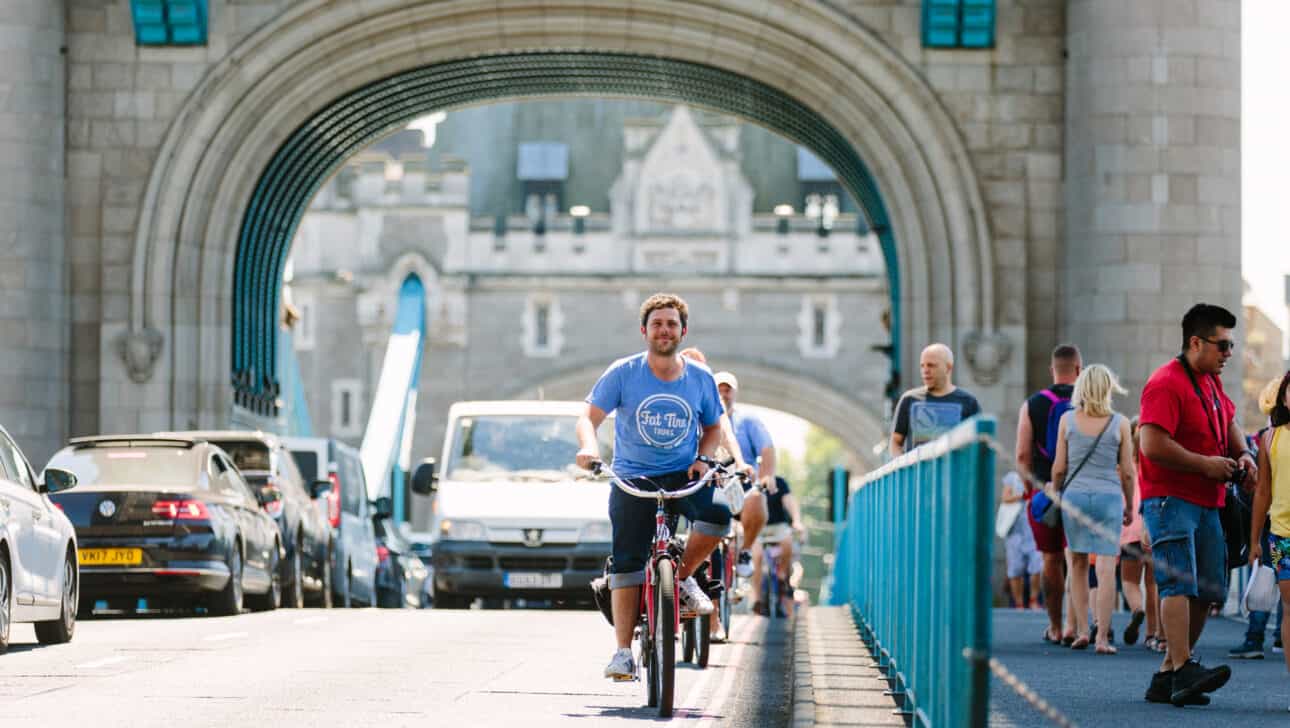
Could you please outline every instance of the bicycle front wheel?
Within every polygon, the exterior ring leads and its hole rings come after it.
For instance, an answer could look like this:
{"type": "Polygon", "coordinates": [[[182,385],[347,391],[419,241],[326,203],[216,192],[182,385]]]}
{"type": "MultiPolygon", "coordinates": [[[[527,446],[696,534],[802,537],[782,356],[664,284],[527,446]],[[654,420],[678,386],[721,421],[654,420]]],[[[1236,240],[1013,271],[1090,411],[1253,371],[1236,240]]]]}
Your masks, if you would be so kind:
{"type": "Polygon", "coordinates": [[[658,715],[667,719],[672,716],[675,687],[676,615],[676,588],[672,562],[667,559],[660,559],[656,566],[658,578],[655,592],[655,621],[653,666],[657,675],[658,715]]]}

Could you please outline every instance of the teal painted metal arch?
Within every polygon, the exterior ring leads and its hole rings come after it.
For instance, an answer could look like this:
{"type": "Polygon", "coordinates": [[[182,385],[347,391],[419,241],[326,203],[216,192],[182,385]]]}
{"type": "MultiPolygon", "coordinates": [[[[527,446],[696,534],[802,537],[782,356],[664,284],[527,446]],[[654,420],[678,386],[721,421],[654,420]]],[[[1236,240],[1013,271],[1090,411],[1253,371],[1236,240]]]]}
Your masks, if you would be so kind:
{"type": "Polygon", "coordinates": [[[396,74],[344,95],[302,124],[276,152],[256,184],[241,226],[235,261],[233,298],[232,377],[236,404],[263,415],[274,415],[280,387],[274,368],[281,274],[296,229],[309,201],[330,174],[352,154],[384,134],[427,112],[486,102],[520,98],[588,95],[646,98],[690,104],[737,116],[765,127],[805,147],[831,167],[862,208],[872,230],[878,235],[884,256],[891,304],[891,376],[898,382],[901,357],[900,277],[896,243],[889,215],[873,175],[848,140],[816,112],[783,91],[735,73],[702,64],[648,56],[595,52],[531,52],[495,55],[450,61],[396,74]]]}

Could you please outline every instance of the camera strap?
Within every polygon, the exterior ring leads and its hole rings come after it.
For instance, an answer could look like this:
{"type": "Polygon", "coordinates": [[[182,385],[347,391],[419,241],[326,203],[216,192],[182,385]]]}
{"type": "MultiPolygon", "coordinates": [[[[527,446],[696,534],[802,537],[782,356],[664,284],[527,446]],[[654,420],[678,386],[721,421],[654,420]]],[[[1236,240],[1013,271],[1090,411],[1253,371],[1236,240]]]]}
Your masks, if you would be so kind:
{"type": "Polygon", "coordinates": [[[1222,457],[1227,457],[1230,449],[1228,440],[1225,432],[1226,428],[1221,427],[1223,414],[1221,403],[1216,390],[1211,380],[1210,385],[1212,398],[1213,416],[1211,416],[1210,410],[1211,404],[1207,402],[1195,375],[1184,355],[1180,354],[1177,359],[1186,373],[1199,400],[1205,413],[1205,419],[1218,446],[1222,457]],[[1218,426],[1214,423],[1218,420],[1218,426]]]}

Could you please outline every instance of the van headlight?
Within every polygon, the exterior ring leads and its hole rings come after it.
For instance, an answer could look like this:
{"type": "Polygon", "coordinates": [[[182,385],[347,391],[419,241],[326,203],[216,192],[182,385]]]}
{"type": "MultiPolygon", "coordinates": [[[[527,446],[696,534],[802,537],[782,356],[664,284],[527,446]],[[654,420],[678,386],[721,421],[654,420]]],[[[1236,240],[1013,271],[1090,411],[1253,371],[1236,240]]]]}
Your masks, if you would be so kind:
{"type": "Polygon", "coordinates": [[[440,522],[440,539],[482,541],[487,539],[486,529],[483,524],[475,521],[464,521],[449,519],[445,519],[440,522]]]}
{"type": "Polygon", "coordinates": [[[594,542],[598,543],[609,542],[612,540],[612,534],[611,523],[608,521],[597,521],[584,526],[581,531],[579,537],[579,542],[594,542]]]}

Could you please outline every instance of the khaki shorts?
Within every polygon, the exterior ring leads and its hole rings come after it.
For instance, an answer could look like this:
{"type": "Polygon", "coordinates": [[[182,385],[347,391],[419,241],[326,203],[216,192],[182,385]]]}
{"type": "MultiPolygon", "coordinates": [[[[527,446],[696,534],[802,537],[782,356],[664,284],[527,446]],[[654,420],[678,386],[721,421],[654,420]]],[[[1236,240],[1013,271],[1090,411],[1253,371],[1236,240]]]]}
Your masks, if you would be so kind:
{"type": "Polygon", "coordinates": [[[775,523],[771,524],[767,524],[759,534],[758,538],[758,542],[762,544],[777,544],[781,543],[792,536],[792,530],[790,525],[786,523],[775,523]]]}

